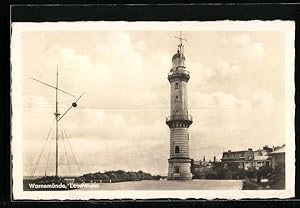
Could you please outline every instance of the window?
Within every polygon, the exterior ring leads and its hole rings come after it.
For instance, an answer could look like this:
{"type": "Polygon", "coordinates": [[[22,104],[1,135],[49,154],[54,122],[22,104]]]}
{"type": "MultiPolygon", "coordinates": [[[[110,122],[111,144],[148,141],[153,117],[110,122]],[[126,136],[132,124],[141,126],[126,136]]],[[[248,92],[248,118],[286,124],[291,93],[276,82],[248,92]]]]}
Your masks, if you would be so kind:
{"type": "Polygon", "coordinates": [[[177,81],[175,84],[175,89],[179,89],[179,83],[177,81]]]}
{"type": "Polygon", "coordinates": [[[180,173],[180,168],[178,166],[174,166],[174,173],[180,173]]]}
{"type": "Polygon", "coordinates": [[[179,153],[180,152],[179,147],[180,146],[176,146],[175,149],[175,153],[179,153]]]}
{"type": "Polygon", "coordinates": [[[179,102],[179,99],[177,95],[176,94],[175,101],[175,102],[179,102]]]}
{"type": "Polygon", "coordinates": [[[239,163],[238,168],[241,169],[243,168],[243,163],[239,163]]]}

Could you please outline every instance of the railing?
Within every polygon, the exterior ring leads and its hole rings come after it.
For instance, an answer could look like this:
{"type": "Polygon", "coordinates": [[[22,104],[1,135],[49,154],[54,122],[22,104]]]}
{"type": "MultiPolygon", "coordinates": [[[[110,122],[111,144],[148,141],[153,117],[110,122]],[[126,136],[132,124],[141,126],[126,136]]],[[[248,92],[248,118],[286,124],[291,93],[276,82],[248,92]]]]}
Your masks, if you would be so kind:
{"type": "Polygon", "coordinates": [[[168,75],[169,76],[173,75],[180,74],[188,75],[189,77],[190,73],[190,72],[186,70],[179,68],[181,69],[177,68],[176,69],[169,72],[168,75]]]}
{"type": "Polygon", "coordinates": [[[166,120],[167,122],[173,120],[186,120],[193,121],[193,119],[191,115],[174,115],[166,117],[166,120]]]}

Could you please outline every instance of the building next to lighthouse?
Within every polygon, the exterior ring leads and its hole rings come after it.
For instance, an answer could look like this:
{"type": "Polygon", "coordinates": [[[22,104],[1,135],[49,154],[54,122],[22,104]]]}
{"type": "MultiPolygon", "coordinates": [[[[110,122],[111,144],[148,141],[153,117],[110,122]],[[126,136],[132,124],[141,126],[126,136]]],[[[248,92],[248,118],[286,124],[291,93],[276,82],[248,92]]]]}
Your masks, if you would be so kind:
{"type": "Polygon", "coordinates": [[[192,179],[191,166],[191,160],[189,154],[189,128],[193,121],[191,116],[188,111],[188,103],[187,84],[190,78],[189,71],[186,70],[185,64],[184,47],[182,43],[181,32],[180,34],[180,43],[177,50],[176,54],[173,55],[172,60],[172,67],[168,75],[168,79],[170,83],[171,92],[170,101],[170,116],[167,117],[166,122],[170,129],[170,157],[168,161],[169,165],[168,172],[168,180],[187,180],[192,179]]]}

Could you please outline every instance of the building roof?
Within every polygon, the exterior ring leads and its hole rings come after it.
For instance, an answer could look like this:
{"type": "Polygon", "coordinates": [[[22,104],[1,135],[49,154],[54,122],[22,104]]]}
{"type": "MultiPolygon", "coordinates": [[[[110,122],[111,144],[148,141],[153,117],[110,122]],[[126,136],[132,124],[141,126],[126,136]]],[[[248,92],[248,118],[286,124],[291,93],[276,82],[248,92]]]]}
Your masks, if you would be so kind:
{"type": "Polygon", "coordinates": [[[273,154],[285,153],[285,145],[281,147],[280,147],[276,150],[270,153],[273,154]]]}
{"type": "Polygon", "coordinates": [[[250,150],[244,150],[234,151],[230,151],[230,150],[226,152],[223,152],[223,154],[226,153],[226,154],[237,153],[243,153],[251,151],[254,151],[252,149],[250,150]]]}

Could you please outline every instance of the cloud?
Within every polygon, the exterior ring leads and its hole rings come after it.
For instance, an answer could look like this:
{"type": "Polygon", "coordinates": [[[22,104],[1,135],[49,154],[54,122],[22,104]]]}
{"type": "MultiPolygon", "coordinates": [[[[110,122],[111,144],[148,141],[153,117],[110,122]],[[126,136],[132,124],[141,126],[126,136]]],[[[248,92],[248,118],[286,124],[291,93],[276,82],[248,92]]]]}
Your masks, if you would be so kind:
{"type": "MultiPolygon", "coordinates": [[[[150,105],[154,101],[159,101],[161,97],[161,92],[168,92],[168,87],[167,74],[170,67],[170,58],[167,53],[151,53],[146,59],[140,52],[145,45],[143,41],[138,41],[134,42],[126,32],[116,32],[106,38],[104,42],[94,47],[94,55],[90,56],[79,51],[74,48],[67,48],[62,46],[56,45],[49,49],[47,59],[47,66],[52,66],[56,69],[55,63],[58,63],[61,72],[60,76],[64,81],[60,86],[65,89],[71,89],[67,86],[72,86],[72,90],[79,91],[78,94],[81,94],[80,89],[87,92],[85,98],[89,98],[88,102],[94,105],[100,103],[106,105],[113,105],[117,103],[121,105],[146,104],[150,105]],[[165,72],[157,68],[157,66],[165,68],[165,72]],[[78,88],[74,90],[74,83],[77,83],[78,88]],[[72,76],[72,80],[67,78],[72,76]],[[117,94],[118,97],[112,96],[117,94]],[[158,90],[153,91],[154,88],[158,90]]],[[[162,99],[161,104],[165,105],[166,101],[162,99]]]]}
{"type": "Polygon", "coordinates": [[[250,36],[245,34],[240,34],[242,35],[237,35],[233,37],[233,40],[237,43],[245,47],[249,46],[251,43],[252,42],[250,36]]]}
{"type": "Polygon", "coordinates": [[[27,98],[26,96],[24,100],[23,98],[23,105],[26,107],[34,108],[36,109],[40,109],[42,107],[46,107],[49,102],[45,97],[41,96],[27,96],[27,98]]]}
{"type": "Polygon", "coordinates": [[[247,111],[251,110],[252,104],[249,100],[244,99],[240,99],[233,95],[234,94],[227,93],[220,91],[216,92],[210,93],[205,93],[197,92],[192,94],[191,99],[191,107],[195,107],[195,108],[199,107],[210,108],[221,108],[235,110],[243,110],[247,111]]]}
{"type": "Polygon", "coordinates": [[[144,41],[137,41],[135,45],[135,48],[140,51],[144,51],[146,46],[145,45],[144,41]]]}
{"type": "Polygon", "coordinates": [[[227,62],[227,61],[222,60],[218,62],[216,69],[223,78],[227,78],[228,77],[233,76],[238,73],[239,73],[239,66],[236,64],[231,62],[227,62]]]}
{"type": "Polygon", "coordinates": [[[267,114],[272,113],[276,106],[275,100],[273,95],[269,92],[263,92],[265,91],[259,93],[255,92],[248,98],[239,98],[231,93],[227,93],[220,91],[209,93],[198,92],[192,93],[190,100],[191,100],[191,108],[211,108],[233,110],[238,112],[243,111],[247,112],[256,111],[263,112],[263,114],[267,114]]]}
{"type": "Polygon", "coordinates": [[[268,92],[253,93],[253,95],[247,98],[241,98],[231,93],[227,93],[221,91],[208,93],[199,92],[191,94],[190,113],[192,114],[194,122],[190,127],[191,157],[200,159],[206,154],[206,158],[213,159],[213,156],[221,157],[222,151],[226,151],[228,149],[237,150],[241,150],[249,148],[260,148],[267,143],[269,145],[280,144],[281,139],[277,136],[283,132],[282,124],[278,120],[279,117],[273,113],[277,110],[272,93],[268,92]],[[267,140],[267,138],[276,138],[271,141],[267,140]],[[277,129],[276,132],[271,129],[277,129]]]}
{"type": "Polygon", "coordinates": [[[237,46],[241,48],[241,52],[243,56],[248,58],[249,59],[255,59],[260,60],[264,57],[265,53],[265,51],[263,43],[253,40],[249,34],[240,34],[232,37],[232,42],[237,44],[237,46]]]}
{"type": "Polygon", "coordinates": [[[254,105],[258,108],[263,110],[268,113],[271,113],[273,110],[275,106],[275,101],[274,97],[271,93],[265,92],[262,92],[258,93],[254,93],[251,100],[252,100],[253,104],[254,105]]]}
{"type": "Polygon", "coordinates": [[[200,89],[211,91],[221,90],[225,88],[231,88],[236,85],[236,81],[237,81],[240,74],[240,67],[238,62],[234,60],[229,60],[219,59],[213,63],[206,65],[199,62],[195,62],[191,63],[192,67],[191,76],[191,82],[195,82],[195,85],[191,85],[191,90],[194,91],[200,89]]]}

